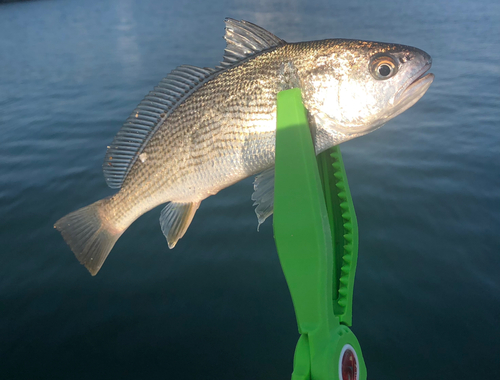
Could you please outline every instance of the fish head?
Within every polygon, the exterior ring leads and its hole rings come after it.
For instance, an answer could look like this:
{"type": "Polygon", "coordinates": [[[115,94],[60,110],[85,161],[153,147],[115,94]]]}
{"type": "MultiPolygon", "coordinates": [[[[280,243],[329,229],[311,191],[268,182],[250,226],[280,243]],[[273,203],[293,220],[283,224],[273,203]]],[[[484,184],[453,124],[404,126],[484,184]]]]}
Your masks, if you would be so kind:
{"type": "Polygon", "coordinates": [[[402,45],[350,40],[336,40],[335,47],[329,52],[323,50],[319,66],[312,70],[306,86],[306,97],[309,102],[308,110],[320,126],[337,135],[337,139],[342,141],[368,133],[378,128],[416,103],[425,93],[434,79],[434,74],[426,74],[432,63],[431,57],[425,52],[419,49],[402,45]]]}

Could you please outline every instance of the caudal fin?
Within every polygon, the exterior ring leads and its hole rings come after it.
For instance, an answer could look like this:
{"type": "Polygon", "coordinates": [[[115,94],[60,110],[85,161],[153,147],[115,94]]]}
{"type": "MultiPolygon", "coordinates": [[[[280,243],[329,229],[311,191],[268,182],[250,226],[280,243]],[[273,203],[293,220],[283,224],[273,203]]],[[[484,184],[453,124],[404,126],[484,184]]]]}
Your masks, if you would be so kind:
{"type": "Polygon", "coordinates": [[[110,225],[109,221],[103,222],[100,211],[108,199],[103,199],[69,214],[58,220],[54,226],[62,235],[64,239],[74,253],[76,257],[89,271],[93,276],[97,274],[112,248],[124,230],[114,228],[110,225]]]}

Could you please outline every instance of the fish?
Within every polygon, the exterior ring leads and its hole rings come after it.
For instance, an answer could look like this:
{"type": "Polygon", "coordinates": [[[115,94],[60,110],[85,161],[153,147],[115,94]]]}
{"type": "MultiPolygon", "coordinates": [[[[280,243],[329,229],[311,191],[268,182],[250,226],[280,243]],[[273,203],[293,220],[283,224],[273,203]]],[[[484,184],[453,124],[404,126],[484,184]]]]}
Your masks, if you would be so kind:
{"type": "Polygon", "coordinates": [[[329,39],[317,41],[289,43],[249,21],[226,18],[225,25],[226,47],[222,62],[213,68],[184,65],[175,68],[144,98],[126,121],[107,150],[103,165],[104,176],[108,185],[119,192],[62,217],[54,225],[81,263],[94,275],[99,271],[116,241],[139,216],[162,204],[166,204],[160,214],[160,225],[169,247],[173,248],[184,235],[202,201],[244,178],[255,176],[253,198],[259,225],[272,214],[273,202],[277,93],[292,88],[300,88],[317,154],[331,147],[373,131],[414,105],[426,93],[435,76],[428,72],[432,63],[431,57],[421,49],[397,44],[345,39],[329,39]]]}

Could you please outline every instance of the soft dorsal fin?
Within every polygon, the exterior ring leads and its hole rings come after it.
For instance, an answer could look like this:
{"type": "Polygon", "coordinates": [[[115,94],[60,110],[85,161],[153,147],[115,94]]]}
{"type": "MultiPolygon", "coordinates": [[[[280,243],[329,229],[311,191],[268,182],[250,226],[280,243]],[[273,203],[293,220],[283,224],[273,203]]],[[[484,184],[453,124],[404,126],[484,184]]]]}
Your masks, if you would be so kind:
{"type": "Polygon", "coordinates": [[[176,68],[155,87],[141,102],[128,118],[121,129],[117,134],[107,151],[103,165],[103,172],[108,185],[112,188],[120,188],[125,178],[146,144],[166,118],[188,97],[203,84],[209,80],[211,76],[216,70],[209,68],[200,68],[188,65],[183,65],[176,68]]]}
{"type": "Polygon", "coordinates": [[[225,19],[226,29],[224,38],[227,43],[223,60],[219,67],[226,68],[260,52],[264,51],[271,48],[285,44],[286,42],[264,29],[250,22],[243,20],[239,21],[229,18],[225,19]]]}
{"type": "Polygon", "coordinates": [[[209,68],[200,68],[188,65],[183,65],[176,68],[155,87],[141,102],[128,118],[108,148],[103,165],[103,171],[107,184],[112,188],[120,188],[133,165],[150,139],[171,113],[187,98],[201,86],[223,70],[228,69],[246,59],[261,52],[286,43],[266,30],[245,20],[239,21],[229,18],[225,20],[226,26],[225,39],[227,43],[223,60],[215,69],[209,68]]]}

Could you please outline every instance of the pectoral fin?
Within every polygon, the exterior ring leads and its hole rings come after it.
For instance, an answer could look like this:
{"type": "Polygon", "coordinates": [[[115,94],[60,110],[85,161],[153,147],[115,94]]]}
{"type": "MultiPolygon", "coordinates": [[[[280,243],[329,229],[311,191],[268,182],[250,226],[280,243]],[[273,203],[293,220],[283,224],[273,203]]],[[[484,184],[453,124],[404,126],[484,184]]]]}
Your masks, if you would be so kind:
{"type": "Polygon", "coordinates": [[[260,225],[273,213],[274,197],[274,165],[271,168],[267,169],[256,177],[254,183],[254,192],[251,198],[254,202],[253,206],[257,206],[255,210],[258,220],[258,225],[257,230],[259,230],[260,225]]]}
{"type": "Polygon", "coordinates": [[[201,202],[181,203],[171,202],[161,211],[160,222],[161,230],[166,238],[170,249],[174,248],[179,239],[183,237],[189,226],[201,202]]]}

